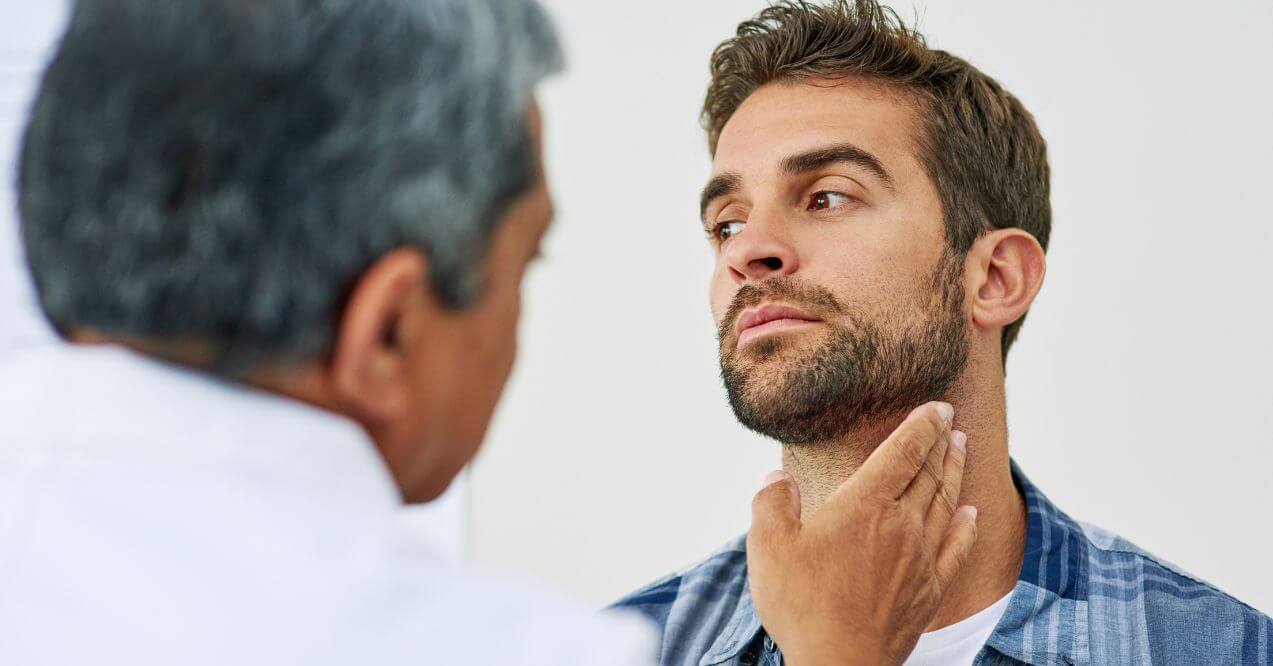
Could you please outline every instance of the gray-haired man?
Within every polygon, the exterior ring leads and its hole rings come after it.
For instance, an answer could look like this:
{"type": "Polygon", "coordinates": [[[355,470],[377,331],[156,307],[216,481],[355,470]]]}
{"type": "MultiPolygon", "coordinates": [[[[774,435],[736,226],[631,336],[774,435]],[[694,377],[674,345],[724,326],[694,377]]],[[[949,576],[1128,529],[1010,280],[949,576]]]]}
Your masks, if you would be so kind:
{"type": "Polygon", "coordinates": [[[522,273],[535,254],[552,212],[540,161],[531,87],[560,63],[559,49],[545,16],[530,2],[302,0],[81,0],[41,84],[21,153],[19,196],[23,238],[43,310],[62,335],[80,344],[23,354],[0,368],[0,664],[293,664],[418,663],[641,664],[652,656],[646,628],[627,618],[608,619],[520,584],[478,578],[424,557],[396,527],[400,505],[438,496],[475,451],[511,366],[522,273]]]}

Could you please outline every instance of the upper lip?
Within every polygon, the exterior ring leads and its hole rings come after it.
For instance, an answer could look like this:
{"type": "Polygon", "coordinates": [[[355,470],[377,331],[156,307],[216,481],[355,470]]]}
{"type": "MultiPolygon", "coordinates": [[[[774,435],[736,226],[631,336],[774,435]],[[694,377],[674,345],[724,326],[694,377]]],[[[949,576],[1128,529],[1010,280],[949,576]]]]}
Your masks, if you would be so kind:
{"type": "Polygon", "coordinates": [[[746,310],[740,315],[736,328],[738,335],[746,330],[775,320],[784,319],[791,319],[809,321],[821,321],[814,317],[793,306],[778,304],[767,304],[746,310]]]}

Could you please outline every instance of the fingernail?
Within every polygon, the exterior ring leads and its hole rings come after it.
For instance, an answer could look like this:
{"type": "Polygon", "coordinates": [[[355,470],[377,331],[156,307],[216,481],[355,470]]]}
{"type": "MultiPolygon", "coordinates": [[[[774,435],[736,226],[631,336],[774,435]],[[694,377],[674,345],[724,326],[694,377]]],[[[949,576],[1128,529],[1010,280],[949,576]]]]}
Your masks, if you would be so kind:
{"type": "Polygon", "coordinates": [[[776,482],[781,481],[789,476],[786,472],[779,470],[774,470],[767,474],[764,480],[762,488],[770,485],[776,482]]]}
{"type": "Polygon", "coordinates": [[[939,413],[948,426],[951,424],[953,420],[954,410],[951,404],[944,402],[936,402],[935,405],[939,413]]]}
{"type": "Polygon", "coordinates": [[[978,512],[977,508],[975,506],[967,505],[963,509],[969,516],[969,518],[975,522],[978,512]]]}
{"type": "Polygon", "coordinates": [[[967,436],[964,432],[956,430],[951,433],[951,443],[962,452],[966,452],[966,448],[967,436]]]}

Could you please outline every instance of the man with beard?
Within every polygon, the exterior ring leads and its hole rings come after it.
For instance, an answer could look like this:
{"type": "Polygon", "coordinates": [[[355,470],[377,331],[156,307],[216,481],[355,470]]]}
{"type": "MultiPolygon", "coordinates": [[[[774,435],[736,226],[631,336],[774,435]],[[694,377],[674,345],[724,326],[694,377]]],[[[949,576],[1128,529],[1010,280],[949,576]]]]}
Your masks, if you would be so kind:
{"type": "MultiPolygon", "coordinates": [[[[731,406],[742,425],[783,443],[783,468],[759,496],[800,498],[787,533],[751,531],[703,562],[642,589],[616,605],[641,610],[662,628],[661,663],[671,665],[815,663],[877,663],[862,653],[862,626],[843,626],[839,641],[825,642],[836,610],[821,594],[825,581],[846,563],[795,574],[774,565],[773,539],[801,539],[800,520],[816,519],[827,495],[859,470],[891,429],[918,403],[942,399],[955,405],[954,428],[966,434],[967,465],[961,492],[949,503],[976,506],[977,544],[908,658],[907,664],[1266,663],[1273,659],[1273,622],[1256,611],[1104,530],[1074,521],[1047,500],[1009,457],[1004,387],[1006,355],[1043,280],[1050,227],[1049,176],[1045,144],[1029,112],[999,84],[956,56],[927,48],[921,36],[873,0],[839,0],[826,6],[781,1],[745,23],[714,52],[703,116],[714,167],[702,197],[702,220],[717,260],[709,294],[719,329],[722,374],[731,406]],[[837,657],[825,662],[798,658],[813,646],[837,657]]],[[[868,543],[877,524],[845,526],[868,543]]]]}

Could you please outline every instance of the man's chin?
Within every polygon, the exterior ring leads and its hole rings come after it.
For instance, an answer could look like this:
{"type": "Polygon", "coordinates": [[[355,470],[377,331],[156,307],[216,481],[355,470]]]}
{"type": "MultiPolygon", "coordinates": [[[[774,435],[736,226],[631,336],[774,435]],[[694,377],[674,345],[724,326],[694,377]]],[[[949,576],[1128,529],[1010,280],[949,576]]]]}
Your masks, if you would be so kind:
{"type": "Polygon", "coordinates": [[[785,444],[798,445],[826,441],[842,436],[853,428],[854,423],[846,414],[821,412],[812,414],[803,413],[793,405],[786,403],[782,397],[770,394],[741,397],[731,403],[735,415],[741,425],[756,433],[785,444]]]}
{"type": "Polygon", "coordinates": [[[836,367],[823,342],[802,337],[774,336],[752,342],[728,357],[722,368],[730,405],[741,424],[754,432],[788,444],[802,444],[837,437],[852,429],[859,421],[860,402],[863,388],[860,378],[852,371],[828,385],[823,384],[828,377],[823,373],[836,367]]]}

